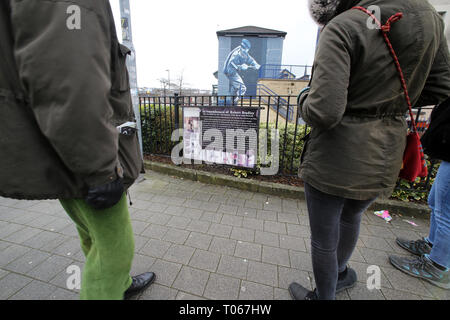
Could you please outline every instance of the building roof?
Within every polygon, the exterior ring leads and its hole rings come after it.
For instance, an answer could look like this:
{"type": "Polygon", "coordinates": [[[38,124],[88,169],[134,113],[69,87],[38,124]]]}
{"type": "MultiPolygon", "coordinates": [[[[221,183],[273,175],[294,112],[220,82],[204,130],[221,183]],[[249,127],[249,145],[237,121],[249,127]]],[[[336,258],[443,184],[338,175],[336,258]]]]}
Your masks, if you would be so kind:
{"type": "Polygon", "coordinates": [[[217,31],[217,36],[247,36],[268,37],[286,37],[287,33],[287,32],[269,29],[253,26],[246,26],[242,27],[219,31],[217,31]]]}

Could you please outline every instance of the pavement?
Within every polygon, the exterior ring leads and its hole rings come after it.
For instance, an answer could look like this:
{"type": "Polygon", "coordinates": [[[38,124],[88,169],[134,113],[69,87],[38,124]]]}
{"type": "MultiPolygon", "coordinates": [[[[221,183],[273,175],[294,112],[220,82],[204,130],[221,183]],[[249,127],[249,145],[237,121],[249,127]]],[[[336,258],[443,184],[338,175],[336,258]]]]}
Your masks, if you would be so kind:
{"type": "MultiPolygon", "coordinates": [[[[135,254],[132,270],[133,275],[152,270],[157,276],[156,282],[135,298],[142,300],[202,300],[291,300],[287,288],[293,280],[309,288],[314,287],[310,250],[310,232],[305,200],[289,199],[244,191],[222,186],[214,186],[148,171],[144,181],[134,185],[130,190],[133,205],[129,208],[135,237],[135,254]]],[[[69,266],[83,267],[84,261],[74,223],[68,217],[58,201],[21,201],[0,197],[0,299],[23,300],[78,299],[78,290],[68,290],[69,266]]],[[[388,254],[410,255],[394,243],[397,236],[414,239],[426,236],[429,228],[429,221],[417,218],[395,216],[389,224],[368,210],[363,216],[360,238],[349,264],[358,273],[358,282],[356,286],[337,295],[338,300],[449,300],[450,292],[434,286],[425,281],[411,277],[393,268],[388,260],[388,254]],[[379,266],[381,288],[369,290],[367,284],[372,275],[369,266],[379,266]],[[416,227],[405,220],[415,222],[416,227]]]]}

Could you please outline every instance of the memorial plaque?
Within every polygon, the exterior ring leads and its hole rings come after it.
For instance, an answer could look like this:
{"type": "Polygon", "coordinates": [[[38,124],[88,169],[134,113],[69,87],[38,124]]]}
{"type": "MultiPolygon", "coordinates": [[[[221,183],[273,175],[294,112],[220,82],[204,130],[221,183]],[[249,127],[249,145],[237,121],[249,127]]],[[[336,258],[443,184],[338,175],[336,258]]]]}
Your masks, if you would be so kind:
{"type": "Polygon", "coordinates": [[[238,167],[255,168],[257,159],[257,150],[259,126],[259,117],[260,109],[253,107],[184,107],[184,157],[189,159],[200,160],[209,163],[223,164],[238,167]]]}

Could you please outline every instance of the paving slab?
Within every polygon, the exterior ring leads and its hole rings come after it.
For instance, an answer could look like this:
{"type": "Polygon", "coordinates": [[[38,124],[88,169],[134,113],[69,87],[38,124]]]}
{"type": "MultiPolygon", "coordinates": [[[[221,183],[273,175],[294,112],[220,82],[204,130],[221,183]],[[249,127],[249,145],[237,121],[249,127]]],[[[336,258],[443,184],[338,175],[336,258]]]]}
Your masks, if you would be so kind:
{"type": "MultiPolygon", "coordinates": [[[[144,180],[129,189],[134,204],[129,208],[135,239],[135,255],[131,271],[132,275],[150,271],[156,272],[156,283],[132,299],[151,300],[200,300],[204,299],[251,300],[291,300],[287,287],[295,280],[311,290],[316,284],[312,270],[309,220],[305,201],[240,190],[225,186],[210,185],[149,171],[144,180]]],[[[38,299],[55,300],[78,299],[79,290],[68,290],[66,267],[76,265],[82,269],[85,261],[75,226],[64,212],[58,201],[21,201],[0,197],[0,299],[38,299]]],[[[357,271],[358,281],[356,286],[337,295],[337,300],[449,300],[449,292],[427,282],[410,277],[392,267],[388,259],[389,254],[409,255],[394,242],[397,236],[416,240],[428,232],[429,221],[423,217],[407,218],[418,225],[413,227],[403,216],[394,215],[391,223],[387,223],[369,210],[363,214],[360,237],[348,265],[357,271]],[[367,282],[369,275],[368,268],[377,265],[380,269],[381,289],[368,290],[367,282]]]]}

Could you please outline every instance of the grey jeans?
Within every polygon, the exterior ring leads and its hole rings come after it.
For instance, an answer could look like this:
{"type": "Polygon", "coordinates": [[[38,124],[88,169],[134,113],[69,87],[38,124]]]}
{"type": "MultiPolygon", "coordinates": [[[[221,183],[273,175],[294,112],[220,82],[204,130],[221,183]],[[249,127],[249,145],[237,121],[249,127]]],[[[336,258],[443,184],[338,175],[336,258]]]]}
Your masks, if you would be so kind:
{"type": "Polygon", "coordinates": [[[313,269],[317,292],[316,292],[320,300],[334,300],[338,275],[338,273],[345,271],[348,262],[355,248],[359,235],[362,214],[370,205],[376,199],[366,200],[353,200],[335,196],[328,194],[322,192],[305,183],[305,191],[310,223],[311,233],[311,249],[313,269]]]}

